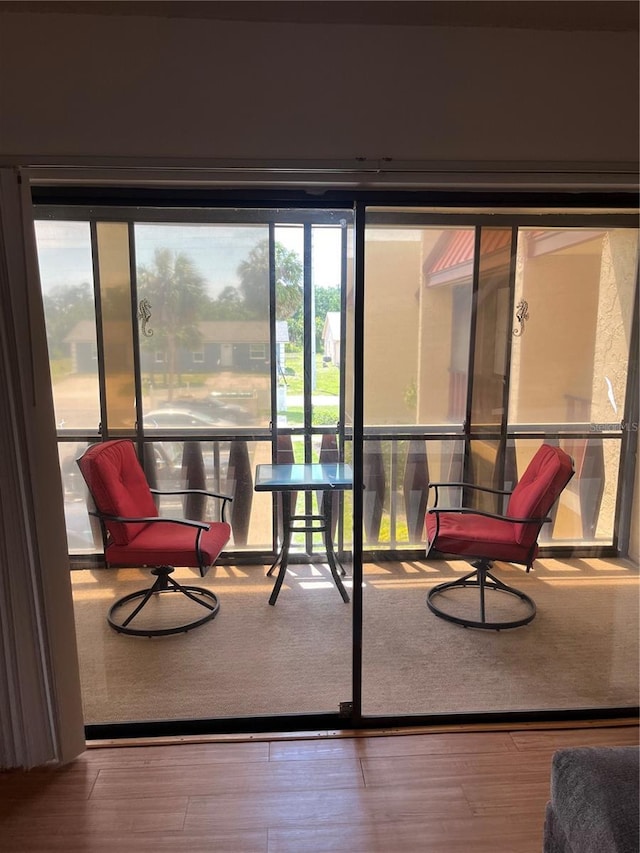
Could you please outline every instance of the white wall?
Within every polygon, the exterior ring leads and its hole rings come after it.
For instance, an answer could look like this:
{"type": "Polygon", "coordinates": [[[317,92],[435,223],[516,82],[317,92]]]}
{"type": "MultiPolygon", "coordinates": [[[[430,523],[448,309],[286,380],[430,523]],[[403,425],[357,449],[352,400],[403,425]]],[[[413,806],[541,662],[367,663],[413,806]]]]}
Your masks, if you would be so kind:
{"type": "Polygon", "coordinates": [[[636,161],[638,156],[638,44],[634,33],[546,32],[530,30],[247,23],[131,16],[0,13],[0,156],[6,162],[59,157],[210,158],[380,158],[468,161],[636,161]]]}

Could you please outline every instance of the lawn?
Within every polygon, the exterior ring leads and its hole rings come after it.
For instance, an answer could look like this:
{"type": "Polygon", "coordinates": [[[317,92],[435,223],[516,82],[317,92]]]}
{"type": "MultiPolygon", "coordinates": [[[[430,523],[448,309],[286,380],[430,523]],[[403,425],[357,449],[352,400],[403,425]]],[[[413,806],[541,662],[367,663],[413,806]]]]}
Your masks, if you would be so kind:
{"type": "MultiPolygon", "coordinates": [[[[332,364],[325,364],[321,354],[316,354],[316,385],[312,392],[317,394],[339,396],[340,371],[338,367],[332,364]]],[[[285,377],[288,395],[303,395],[303,357],[302,350],[286,353],[285,366],[286,370],[285,377]]]]}
{"type": "MultiPolygon", "coordinates": [[[[338,421],[339,413],[337,402],[335,406],[313,406],[313,426],[336,426],[338,421]]],[[[290,426],[303,426],[304,422],[304,415],[302,406],[288,406],[285,413],[287,418],[287,424],[290,426]]]]}
{"type": "MultiPolygon", "coordinates": [[[[339,396],[340,372],[339,368],[332,364],[324,364],[322,355],[318,354],[316,358],[315,387],[312,395],[335,397],[335,404],[324,401],[322,404],[314,403],[313,408],[313,424],[317,426],[322,425],[334,425],[338,422],[339,408],[339,396]]],[[[292,351],[288,351],[286,355],[285,368],[286,393],[288,398],[302,397],[304,385],[303,366],[303,354],[301,348],[292,351]]],[[[295,403],[289,402],[286,409],[287,422],[291,425],[303,425],[303,407],[300,400],[295,403]]]]}

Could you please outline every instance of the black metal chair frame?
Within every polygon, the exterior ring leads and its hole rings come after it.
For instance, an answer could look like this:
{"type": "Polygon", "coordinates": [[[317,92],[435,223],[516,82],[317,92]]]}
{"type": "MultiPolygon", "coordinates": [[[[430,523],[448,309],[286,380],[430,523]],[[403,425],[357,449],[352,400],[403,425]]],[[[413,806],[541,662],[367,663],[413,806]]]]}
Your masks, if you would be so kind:
{"type": "MultiPolygon", "coordinates": [[[[434,586],[427,594],[427,605],[436,616],[464,627],[494,630],[501,630],[523,626],[531,622],[536,614],[536,603],[525,593],[499,580],[488,570],[493,567],[492,559],[482,556],[464,555],[464,559],[473,565],[474,570],[460,578],[434,586]],[[468,587],[479,589],[479,598],[480,620],[475,620],[455,615],[439,607],[434,601],[438,596],[448,591],[468,587]],[[485,590],[505,593],[518,598],[525,606],[525,614],[518,619],[498,621],[486,621],[485,590]]],[[[501,520],[511,523],[536,525],[538,529],[536,539],[543,524],[552,521],[551,517],[535,518],[515,518],[466,507],[442,508],[437,507],[439,487],[455,487],[471,489],[505,497],[511,495],[512,491],[495,489],[462,482],[440,482],[429,484],[429,489],[433,488],[435,493],[434,505],[426,511],[436,516],[436,532],[432,542],[437,542],[440,514],[468,514],[501,520]]],[[[512,559],[506,561],[525,565],[527,573],[531,570],[535,552],[535,541],[525,561],[512,559]]],[[[434,545],[430,542],[425,556],[428,557],[434,545]]]]}
{"type": "MultiPolygon", "coordinates": [[[[133,636],[166,636],[186,632],[211,620],[217,615],[220,605],[217,595],[212,591],[200,586],[182,584],[169,576],[175,571],[173,566],[159,565],[150,569],[151,574],[156,576],[156,580],[151,587],[133,592],[122,597],[112,604],[107,615],[108,624],[117,632],[133,636]],[[184,595],[207,611],[204,616],[179,625],[167,628],[136,628],[131,626],[132,622],[153,596],[167,593],[176,593],[184,595]],[[120,612],[124,605],[141,598],[140,603],[124,618],[121,618],[120,612]]],[[[168,522],[190,527],[196,529],[194,548],[199,564],[199,571],[203,578],[209,568],[204,562],[200,546],[202,532],[209,529],[209,524],[200,521],[162,516],[142,517],[122,517],[102,513],[95,507],[87,512],[99,520],[106,560],[107,548],[109,537],[105,522],[110,521],[122,523],[149,523],[168,522]]],[[[150,488],[151,494],[155,496],[170,495],[199,495],[216,498],[222,500],[221,519],[225,520],[226,505],[234,499],[230,496],[199,489],[161,490],[150,488]]]]}

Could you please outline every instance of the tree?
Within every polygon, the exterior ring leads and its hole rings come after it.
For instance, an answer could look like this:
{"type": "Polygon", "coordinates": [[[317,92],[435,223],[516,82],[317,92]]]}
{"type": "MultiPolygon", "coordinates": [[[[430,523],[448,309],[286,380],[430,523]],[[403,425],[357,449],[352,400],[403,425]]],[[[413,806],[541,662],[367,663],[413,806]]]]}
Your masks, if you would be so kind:
{"type": "Polygon", "coordinates": [[[323,333],[326,316],[328,312],[341,312],[341,291],[340,287],[317,287],[315,292],[316,345],[318,350],[322,350],[323,340],[323,333]]]}
{"type": "MultiPolygon", "coordinates": [[[[326,316],[329,311],[341,312],[341,292],[340,287],[317,287],[314,292],[315,306],[315,326],[316,348],[318,352],[322,349],[324,324],[326,316]]],[[[304,324],[303,306],[301,305],[289,321],[289,337],[292,342],[302,344],[304,324]]]]}
{"type": "Polygon", "coordinates": [[[148,300],[150,313],[147,330],[152,334],[142,335],[141,342],[149,347],[166,352],[166,371],[169,399],[173,399],[173,388],[178,368],[177,356],[181,347],[195,348],[201,339],[198,323],[209,300],[206,291],[205,280],[187,254],[166,248],[156,248],[152,263],[148,266],[140,266],[137,272],[138,298],[148,300]]]}
{"type": "Polygon", "coordinates": [[[207,318],[213,320],[241,320],[248,319],[248,311],[242,294],[236,286],[228,285],[223,289],[215,300],[211,302],[211,306],[207,318]]]}
{"type": "Polygon", "coordinates": [[[87,282],[77,285],[60,285],[45,293],[43,297],[49,353],[51,359],[59,359],[68,355],[68,346],[65,342],[65,338],[80,321],[94,319],[94,306],[91,286],[87,282]]]}
{"type": "MultiPolygon", "coordinates": [[[[263,319],[268,316],[269,306],[269,242],[265,240],[256,246],[239,266],[240,287],[248,317],[255,319],[263,319]]],[[[303,268],[299,255],[276,241],[275,248],[276,313],[277,320],[286,320],[293,316],[302,305],[302,278],[303,268]]]]}

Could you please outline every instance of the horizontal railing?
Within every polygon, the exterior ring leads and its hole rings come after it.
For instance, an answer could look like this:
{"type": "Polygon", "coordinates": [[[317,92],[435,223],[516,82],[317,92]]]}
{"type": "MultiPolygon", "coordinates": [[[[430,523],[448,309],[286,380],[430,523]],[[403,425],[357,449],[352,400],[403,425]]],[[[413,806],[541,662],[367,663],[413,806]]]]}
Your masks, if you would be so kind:
{"type": "MultiPolygon", "coordinates": [[[[465,462],[465,437],[461,431],[435,432],[433,427],[407,428],[401,427],[365,429],[363,457],[363,530],[365,551],[397,553],[418,551],[425,546],[424,525],[429,481],[460,481],[474,467],[465,462]]],[[[233,495],[231,519],[233,531],[231,550],[258,557],[277,553],[279,520],[270,501],[254,494],[255,463],[272,460],[272,440],[270,431],[237,431],[233,436],[189,435],[175,431],[163,431],[161,435],[145,436],[142,443],[145,468],[151,484],[164,488],[205,488],[233,495]]],[[[604,435],[592,432],[569,433],[546,426],[538,433],[520,432],[520,426],[510,429],[508,442],[498,448],[495,440],[483,435],[472,436],[472,442],[492,441],[491,454],[476,471],[477,484],[511,488],[517,483],[516,441],[563,441],[576,460],[572,512],[578,516],[580,529],[571,544],[612,546],[614,538],[598,532],[606,477],[603,441],[619,440],[620,434],[604,435]],[[501,483],[491,479],[499,469],[502,473],[501,483]]],[[[95,552],[100,544],[94,541],[85,503],[86,493],[75,459],[95,436],[67,431],[59,436],[70,554],[95,552]]],[[[341,501],[336,537],[339,551],[350,550],[352,535],[351,495],[346,492],[341,501]]],[[[207,510],[204,499],[181,501],[171,509],[191,517],[203,517],[207,510]]],[[[309,537],[294,541],[294,552],[312,555],[322,544],[309,537]]],[[[318,430],[314,457],[322,459],[322,448],[336,431],[318,430]]],[[[335,441],[333,453],[351,462],[351,441],[348,432],[340,449],[335,441]]],[[[453,505],[461,500],[460,489],[444,496],[453,505]]],[[[546,533],[546,541],[553,544],[553,531],[546,533]]],[[[295,445],[296,430],[287,439],[295,445]]]]}

